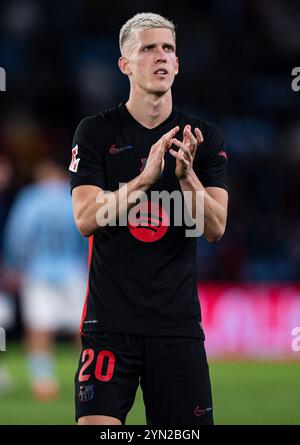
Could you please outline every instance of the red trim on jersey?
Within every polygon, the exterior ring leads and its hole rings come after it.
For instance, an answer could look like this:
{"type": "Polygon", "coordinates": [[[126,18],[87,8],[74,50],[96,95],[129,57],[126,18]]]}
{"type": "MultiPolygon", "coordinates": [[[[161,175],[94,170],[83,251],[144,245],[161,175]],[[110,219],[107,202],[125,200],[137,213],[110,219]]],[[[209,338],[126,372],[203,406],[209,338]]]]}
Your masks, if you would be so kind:
{"type": "Polygon", "coordinates": [[[93,235],[89,237],[88,257],[88,278],[86,292],[84,304],[82,312],[82,314],[80,326],[80,331],[79,329],[80,334],[82,333],[82,329],[83,323],[85,319],[87,310],[87,302],[89,291],[89,275],[91,263],[93,246],[94,237],[93,235]]]}

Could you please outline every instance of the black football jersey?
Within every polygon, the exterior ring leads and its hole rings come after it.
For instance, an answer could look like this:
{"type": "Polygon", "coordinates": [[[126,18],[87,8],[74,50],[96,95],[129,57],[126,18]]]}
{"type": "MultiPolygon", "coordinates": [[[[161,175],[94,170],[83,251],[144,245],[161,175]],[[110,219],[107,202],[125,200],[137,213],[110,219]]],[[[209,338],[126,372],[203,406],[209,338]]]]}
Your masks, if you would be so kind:
{"type": "MultiPolygon", "coordinates": [[[[172,207],[167,211],[159,205],[150,209],[156,224],[144,224],[139,227],[133,226],[129,223],[124,226],[108,226],[98,229],[89,240],[90,251],[89,258],[89,276],[85,304],[83,310],[81,328],[82,332],[94,331],[121,332],[143,335],[189,336],[204,338],[201,322],[201,312],[197,292],[196,237],[186,237],[186,227],[175,225],[172,216],[172,207]],[[162,224],[166,219],[169,224],[162,224]]],[[[164,134],[177,125],[181,127],[175,137],[182,141],[184,125],[190,124],[193,131],[196,126],[202,131],[204,141],[199,147],[196,153],[193,166],[194,170],[204,187],[214,186],[227,189],[226,165],[227,161],[223,135],[217,126],[199,118],[187,115],[174,106],[169,117],[155,128],[148,129],[135,120],[126,107],[124,102],[117,107],[82,120],[75,133],[72,152],[72,160],[69,168],[71,189],[81,185],[96,185],[107,191],[114,191],[139,175],[144,168],[152,145],[164,134]]],[[[147,192],[150,201],[152,191],[181,192],[180,184],[175,174],[176,159],[167,151],[165,155],[165,168],[160,178],[147,192]]]]}

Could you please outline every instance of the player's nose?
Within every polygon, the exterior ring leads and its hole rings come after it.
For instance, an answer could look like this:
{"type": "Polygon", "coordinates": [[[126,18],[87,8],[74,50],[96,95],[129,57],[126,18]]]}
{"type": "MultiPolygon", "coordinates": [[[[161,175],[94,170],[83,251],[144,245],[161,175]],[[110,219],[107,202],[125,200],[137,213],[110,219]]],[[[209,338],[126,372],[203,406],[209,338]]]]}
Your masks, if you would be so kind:
{"type": "Polygon", "coordinates": [[[166,62],[167,60],[165,52],[163,48],[161,47],[157,47],[155,56],[156,62],[166,62]]]}

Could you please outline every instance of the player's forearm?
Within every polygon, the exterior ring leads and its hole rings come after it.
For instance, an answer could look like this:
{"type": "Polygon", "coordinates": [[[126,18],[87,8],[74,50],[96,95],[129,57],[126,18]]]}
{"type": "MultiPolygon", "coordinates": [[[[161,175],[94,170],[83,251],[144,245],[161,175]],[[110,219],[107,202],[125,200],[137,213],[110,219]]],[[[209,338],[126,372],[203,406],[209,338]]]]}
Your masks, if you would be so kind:
{"type": "Polygon", "coordinates": [[[88,237],[92,235],[97,230],[110,225],[115,225],[122,215],[126,213],[135,205],[137,200],[151,185],[146,181],[142,175],[140,175],[135,178],[115,191],[106,193],[96,192],[87,196],[82,204],[81,208],[77,209],[76,222],[78,229],[83,236],[88,237]],[[132,202],[129,202],[129,195],[136,200],[132,202]]]}
{"type": "Polygon", "coordinates": [[[197,221],[197,218],[204,218],[204,231],[203,233],[206,239],[210,242],[214,242],[219,241],[225,231],[226,221],[226,210],[213,198],[207,192],[201,183],[194,171],[192,170],[190,174],[185,178],[180,180],[180,185],[184,196],[185,191],[192,191],[192,197],[191,204],[185,200],[189,213],[196,222],[197,227],[201,227],[201,221],[197,221]],[[203,197],[204,199],[204,216],[202,212],[198,212],[195,210],[203,208],[203,197]],[[196,191],[203,192],[197,194],[196,191]]]}

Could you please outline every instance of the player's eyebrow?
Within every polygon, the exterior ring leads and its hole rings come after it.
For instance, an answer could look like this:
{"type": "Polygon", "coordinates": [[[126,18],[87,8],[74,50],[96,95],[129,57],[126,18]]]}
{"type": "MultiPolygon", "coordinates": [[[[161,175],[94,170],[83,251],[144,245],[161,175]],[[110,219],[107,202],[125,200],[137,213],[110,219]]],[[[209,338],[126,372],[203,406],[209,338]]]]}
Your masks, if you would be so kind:
{"type": "MultiPolygon", "coordinates": [[[[152,48],[157,46],[157,43],[146,43],[142,45],[142,49],[148,47],[152,48]]],[[[175,47],[173,43],[167,42],[163,42],[162,46],[164,47],[167,46],[171,47],[174,51],[175,49],[175,47]]]]}
{"type": "Polygon", "coordinates": [[[165,42],[164,41],[163,46],[168,46],[172,48],[173,49],[175,49],[175,45],[173,43],[165,42]]]}

